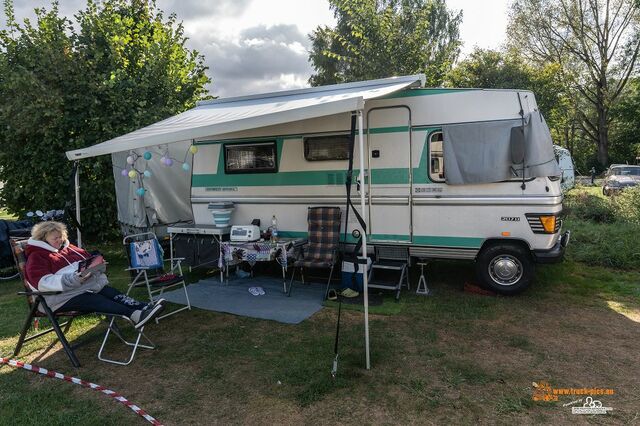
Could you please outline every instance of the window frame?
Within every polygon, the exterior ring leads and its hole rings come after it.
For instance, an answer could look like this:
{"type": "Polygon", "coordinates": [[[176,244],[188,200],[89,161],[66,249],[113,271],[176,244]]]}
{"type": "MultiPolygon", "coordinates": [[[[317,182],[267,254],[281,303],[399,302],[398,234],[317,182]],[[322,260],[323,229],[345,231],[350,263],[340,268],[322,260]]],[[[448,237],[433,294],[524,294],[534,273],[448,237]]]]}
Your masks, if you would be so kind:
{"type": "Polygon", "coordinates": [[[266,173],[278,173],[278,158],[277,139],[270,139],[268,140],[242,143],[234,142],[226,143],[222,146],[224,158],[224,164],[225,174],[243,174],[266,173]],[[274,164],[273,167],[266,168],[252,169],[247,168],[243,169],[230,169],[229,166],[228,150],[236,147],[239,148],[247,148],[256,147],[259,146],[272,146],[274,164]]]}
{"type": "Polygon", "coordinates": [[[333,134],[331,135],[325,135],[307,136],[303,137],[303,155],[306,161],[314,162],[331,161],[348,161],[349,157],[349,144],[350,134],[333,134]],[[312,159],[308,158],[308,142],[317,139],[326,139],[332,137],[339,138],[343,138],[346,140],[347,146],[346,158],[334,158],[316,159],[312,159]]]}
{"type": "Polygon", "coordinates": [[[427,170],[430,181],[436,183],[446,183],[446,177],[444,169],[444,137],[443,130],[441,129],[430,132],[427,139],[429,156],[428,161],[427,170]],[[432,142],[438,142],[431,139],[436,135],[442,135],[442,156],[440,157],[442,170],[443,178],[434,179],[433,175],[437,173],[432,170],[432,161],[434,157],[432,156],[433,152],[432,147],[432,142]]]}

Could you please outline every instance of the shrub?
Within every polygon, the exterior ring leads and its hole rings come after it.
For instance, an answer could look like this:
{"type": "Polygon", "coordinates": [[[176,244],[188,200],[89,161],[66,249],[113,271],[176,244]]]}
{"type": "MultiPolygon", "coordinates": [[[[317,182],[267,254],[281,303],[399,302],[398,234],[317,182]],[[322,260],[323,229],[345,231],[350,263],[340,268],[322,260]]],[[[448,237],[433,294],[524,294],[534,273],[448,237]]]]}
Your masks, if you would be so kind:
{"type": "Polygon", "coordinates": [[[566,216],[599,223],[613,223],[616,219],[616,213],[611,200],[584,190],[577,189],[574,191],[570,191],[565,198],[564,205],[564,212],[566,216]]]}
{"type": "Polygon", "coordinates": [[[628,189],[613,197],[611,201],[616,218],[618,221],[631,223],[640,224],[640,187],[637,187],[628,189]]]}

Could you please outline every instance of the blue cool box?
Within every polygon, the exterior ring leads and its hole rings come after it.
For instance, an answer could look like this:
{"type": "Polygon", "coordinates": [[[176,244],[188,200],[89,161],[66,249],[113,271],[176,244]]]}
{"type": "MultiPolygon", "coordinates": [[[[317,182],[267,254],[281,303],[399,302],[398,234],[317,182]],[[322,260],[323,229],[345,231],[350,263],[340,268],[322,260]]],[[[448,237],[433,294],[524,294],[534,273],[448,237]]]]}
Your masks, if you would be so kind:
{"type": "MultiPolygon", "coordinates": [[[[359,265],[359,269],[354,282],[352,278],[353,277],[354,265],[352,262],[346,261],[342,261],[342,273],[341,280],[342,288],[350,288],[356,291],[361,292],[363,291],[363,275],[362,275],[364,268],[363,264],[359,265]]],[[[371,270],[371,264],[372,262],[370,258],[367,258],[367,270],[371,270]]]]}

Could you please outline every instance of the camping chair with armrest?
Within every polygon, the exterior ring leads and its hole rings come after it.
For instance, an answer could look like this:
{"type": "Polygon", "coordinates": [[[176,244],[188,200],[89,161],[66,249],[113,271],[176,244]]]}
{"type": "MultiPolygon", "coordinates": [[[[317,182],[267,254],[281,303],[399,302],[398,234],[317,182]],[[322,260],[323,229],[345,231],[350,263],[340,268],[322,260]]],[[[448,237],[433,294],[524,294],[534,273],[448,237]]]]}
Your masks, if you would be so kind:
{"type": "Polygon", "coordinates": [[[134,358],[138,348],[154,349],[155,345],[143,334],[144,326],[134,329],[137,337],[132,342],[125,339],[115,321],[116,317],[131,323],[129,318],[122,316],[97,312],[83,312],[79,311],[53,312],[46,302],[44,296],[56,294],[61,292],[49,292],[37,291],[28,281],[25,274],[27,257],[25,251],[28,239],[20,240],[13,239],[10,241],[15,262],[20,274],[25,290],[18,293],[26,298],[30,310],[20,334],[13,356],[18,356],[24,344],[47,334],[54,332],[74,367],[81,367],[74,350],[79,344],[71,345],[65,335],[69,330],[73,321],[76,317],[95,314],[106,316],[109,320],[107,330],[101,346],[98,352],[98,358],[103,361],[121,365],[129,365],[134,358]],[[124,344],[132,348],[128,357],[124,362],[106,358],[103,354],[109,335],[112,331],[124,344]],[[38,318],[47,318],[51,324],[51,327],[27,336],[33,322],[38,318]],[[142,337],[147,341],[149,345],[141,343],[142,337]],[[67,318],[65,322],[60,323],[59,320],[67,318]]]}
{"type": "Polygon", "coordinates": [[[293,285],[296,269],[300,269],[303,284],[304,282],[304,268],[315,269],[330,269],[329,277],[327,283],[324,297],[326,300],[328,293],[337,260],[341,225],[341,211],[340,207],[309,207],[307,220],[308,224],[308,242],[306,246],[301,248],[301,257],[294,262],[294,268],[289,286],[288,295],[290,295],[293,285]]]}
{"type": "Polygon", "coordinates": [[[186,306],[171,311],[155,319],[156,323],[161,319],[182,311],[191,309],[190,301],[182,271],[180,258],[163,259],[163,250],[154,232],[145,232],[126,236],[123,240],[130,266],[127,270],[132,273],[132,280],[128,287],[127,296],[134,287],[146,287],[150,303],[157,301],[166,290],[178,287],[183,287],[186,300],[186,306]],[[164,262],[170,262],[170,267],[168,273],[164,268],[164,262]]]}
{"type": "Polygon", "coordinates": [[[390,246],[381,246],[375,245],[375,260],[371,267],[368,278],[368,287],[372,288],[392,290],[396,290],[396,300],[399,300],[402,286],[405,282],[408,290],[409,288],[409,274],[408,270],[410,262],[410,259],[408,247],[390,246]],[[374,281],[374,270],[388,270],[401,272],[398,282],[378,282],[374,281]]]}

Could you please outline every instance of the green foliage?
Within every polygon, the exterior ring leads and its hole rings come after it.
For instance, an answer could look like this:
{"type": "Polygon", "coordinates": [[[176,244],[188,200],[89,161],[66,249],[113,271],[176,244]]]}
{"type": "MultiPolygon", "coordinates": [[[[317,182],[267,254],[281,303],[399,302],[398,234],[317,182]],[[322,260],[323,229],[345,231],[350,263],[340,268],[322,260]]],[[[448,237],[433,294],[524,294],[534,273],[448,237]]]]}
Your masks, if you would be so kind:
{"type": "Polygon", "coordinates": [[[640,78],[635,76],[629,83],[619,102],[611,110],[612,119],[611,132],[610,157],[611,163],[635,163],[636,157],[640,157],[640,139],[638,136],[640,133],[640,104],[640,78]]]}
{"type": "Polygon", "coordinates": [[[602,197],[600,188],[590,188],[586,189],[579,187],[567,193],[564,204],[567,221],[563,227],[572,230],[572,236],[568,251],[569,257],[574,260],[592,265],[597,265],[627,269],[635,269],[640,268],[640,253],[637,242],[637,236],[640,232],[640,188],[629,189],[614,197],[602,197]]]}
{"type": "Polygon", "coordinates": [[[426,73],[428,85],[439,86],[459,55],[459,27],[463,14],[448,11],[444,0],[329,0],[337,21],[336,28],[319,27],[310,35],[312,46],[310,60],[316,72],[309,80],[313,86],[420,73],[426,73]]]}
{"type": "MultiPolygon", "coordinates": [[[[462,87],[504,89],[521,89],[534,91],[539,108],[544,112],[549,125],[552,129],[562,125],[567,105],[558,65],[550,63],[543,66],[535,66],[528,63],[515,51],[510,51],[505,53],[493,50],[476,48],[466,59],[462,61],[447,75],[446,84],[453,87],[462,87]]],[[[562,140],[562,136],[555,134],[553,140],[562,140]]]]}
{"type": "Polygon", "coordinates": [[[618,102],[630,77],[637,73],[637,61],[640,50],[640,10],[637,3],[627,0],[595,1],[573,0],[514,0],[511,4],[510,22],[508,28],[509,44],[535,63],[541,65],[552,63],[560,64],[567,90],[573,100],[573,108],[579,120],[582,141],[597,144],[596,157],[602,168],[609,164],[611,109],[618,102]]]}
{"type": "MultiPolygon", "coordinates": [[[[21,25],[14,20],[12,0],[5,0],[5,13],[8,30],[0,33],[0,122],[8,124],[0,129],[0,180],[6,183],[0,193],[0,202],[12,212],[19,213],[36,208],[61,208],[71,195],[66,193],[72,164],[64,156],[65,151],[86,147],[132,131],[192,107],[205,94],[204,85],[208,82],[202,57],[196,52],[186,49],[183,28],[172,14],[166,21],[154,2],[117,0],[95,3],[90,0],[86,8],[76,15],[77,25],[73,26],[70,20],[59,16],[57,2],[53,3],[51,10],[37,9],[37,23],[25,22],[21,25]]],[[[112,166],[110,157],[99,157],[80,162],[82,216],[87,235],[100,238],[108,236],[115,229],[116,211],[112,166]]]]}

